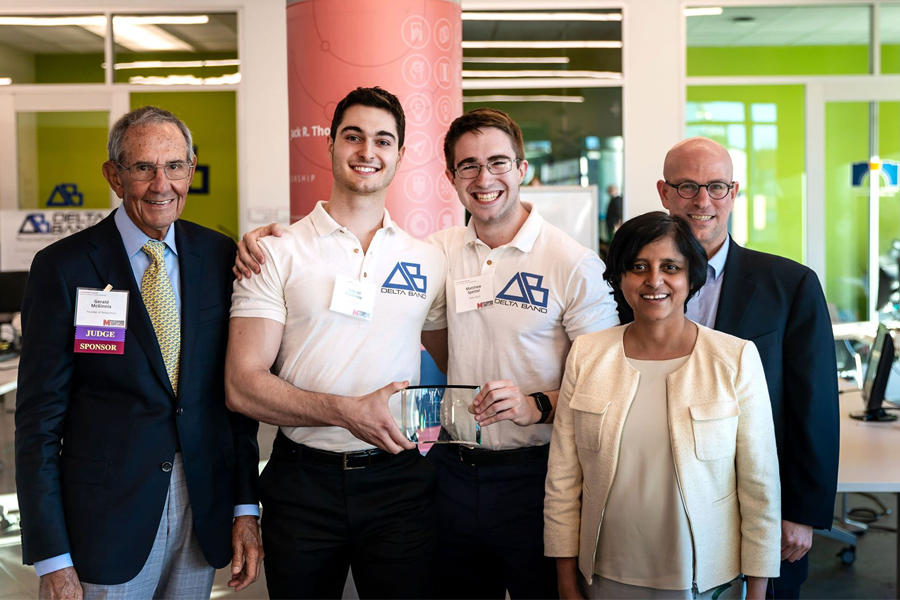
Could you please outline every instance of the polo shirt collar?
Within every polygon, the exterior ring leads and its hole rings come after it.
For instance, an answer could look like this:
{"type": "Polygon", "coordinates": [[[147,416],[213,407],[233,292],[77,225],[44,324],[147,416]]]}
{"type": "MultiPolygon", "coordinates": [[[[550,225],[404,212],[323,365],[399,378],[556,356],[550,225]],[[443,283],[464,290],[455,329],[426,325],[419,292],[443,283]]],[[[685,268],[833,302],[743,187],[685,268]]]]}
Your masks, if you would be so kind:
{"type": "MultiPolygon", "coordinates": [[[[541,230],[544,221],[537,209],[534,205],[523,201],[522,204],[529,214],[528,217],[514,237],[505,247],[514,247],[526,253],[531,251],[541,230]]],[[[464,239],[465,244],[476,243],[477,237],[474,226],[474,222],[470,218],[464,239]]]]}
{"type": "MultiPolygon", "coordinates": [[[[128,257],[131,258],[138,254],[146,243],[151,238],[138,228],[127,214],[123,205],[120,205],[114,216],[114,221],[123,241],[128,257]]],[[[175,224],[173,223],[169,228],[162,242],[166,244],[171,251],[177,256],[178,254],[175,238],[175,224]]]]}
{"type": "Polygon", "coordinates": [[[709,259],[708,264],[713,270],[714,279],[719,279],[722,275],[727,257],[730,240],[730,236],[726,236],[726,239],[722,246],[713,257],[709,259]]]}
{"type": "MultiPolygon", "coordinates": [[[[336,222],[324,208],[326,201],[319,201],[310,214],[310,218],[314,228],[320,237],[326,237],[335,231],[344,228],[340,224],[336,222]]],[[[382,225],[382,229],[395,231],[397,227],[390,217],[389,213],[385,207],[382,225]]]]}

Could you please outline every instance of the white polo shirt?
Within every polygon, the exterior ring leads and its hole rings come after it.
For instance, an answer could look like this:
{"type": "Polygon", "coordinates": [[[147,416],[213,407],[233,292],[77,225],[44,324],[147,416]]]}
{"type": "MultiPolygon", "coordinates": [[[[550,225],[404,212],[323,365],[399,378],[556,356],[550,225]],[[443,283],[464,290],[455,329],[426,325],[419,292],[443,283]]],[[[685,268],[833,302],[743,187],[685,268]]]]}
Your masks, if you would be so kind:
{"type": "MultiPolygon", "coordinates": [[[[432,322],[444,317],[446,260],[441,251],[408,235],[393,223],[385,209],[383,226],[375,235],[366,254],[356,236],[333,220],[320,201],[311,214],[290,226],[281,237],[267,237],[259,242],[266,259],[261,274],[235,282],[231,317],[267,318],[284,324],[283,338],[272,372],[303,390],[347,396],[366,395],[391,382],[409,380],[412,386],[419,380],[421,330],[434,328],[432,322]],[[375,285],[375,299],[371,320],[364,320],[330,310],[337,275],[375,285]]],[[[346,452],[373,448],[340,426],[280,428],[293,441],[322,450],[346,452]]],[[[399,394],[392,398],[391,411],[399,419],[399,394]]]]}
{"type": "MultiPolygon", "coordinates": [[[[512,241],[494,250],[478,239],[472,222],[466,227],[455,227],[435,233],[427,241],[441,248],[448,258],[447,295],[446,304],[449,340],[448,384],[483,385],[488,381],[510,379],[524,394],[559,389],[570,344],[577,336],[618,325],[619,319],[610,288],[602,277],[605,266],[598,256],[555,227],[545,222],[532,205],[522,203],[530,214],[512,241]],[[492,275],[494,302],[491,307],[457,313],[455,281],[483,275],[492,275]]],[[[552,423],[521,427],[508,420],[486,426],[482,431],[482,448],[500,450],[548,444],[550,440],[552,423]]]]}

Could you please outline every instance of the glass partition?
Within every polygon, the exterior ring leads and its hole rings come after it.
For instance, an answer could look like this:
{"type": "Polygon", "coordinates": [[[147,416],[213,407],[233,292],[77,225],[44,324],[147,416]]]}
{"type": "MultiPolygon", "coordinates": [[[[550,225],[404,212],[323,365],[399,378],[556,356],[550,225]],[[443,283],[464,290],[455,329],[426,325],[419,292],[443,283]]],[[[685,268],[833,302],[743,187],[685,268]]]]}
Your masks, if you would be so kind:
{"type": "Polygon", "coordinates": [[[622,93],[619,82],[622,78],[622,11],[618,9],[555,9],[551,11],[521,10],[463,11],[463,102],[466,110],[487,106],[508,112],[522,128],[526,144],[526,157],[530,164],[525,185],[595,185],[599,187],[599,219],[604,219],[610,196],[605,192],[609,186],[621,186],[623,176],[622,93]]]}
{"type": "Polygon", "coordinates": [[[109,116],[108,112],[18,112],[16,121],[18,154],[19,209],[51,208],[108,208],[110,204],[109,187],[101,172],[101,165],[106,159],[106,146],[109,116]]]}
{"type": "Polygon", "coordinates": [[[59,15],[21,16],[0,15],[0,84],[69,83],[104,83],[103,61],[106,17],[102,15],[59,15]]]}
{"type": "Polygon", "coordinates": [[[211,13],[207,14],[147,15],[117,15],[113,17],[113,32],[115,43],[114,82],[150,85],[217,85],[237,83],[240,79],[237,46],[237,15],[233,13],[211,13]]]}

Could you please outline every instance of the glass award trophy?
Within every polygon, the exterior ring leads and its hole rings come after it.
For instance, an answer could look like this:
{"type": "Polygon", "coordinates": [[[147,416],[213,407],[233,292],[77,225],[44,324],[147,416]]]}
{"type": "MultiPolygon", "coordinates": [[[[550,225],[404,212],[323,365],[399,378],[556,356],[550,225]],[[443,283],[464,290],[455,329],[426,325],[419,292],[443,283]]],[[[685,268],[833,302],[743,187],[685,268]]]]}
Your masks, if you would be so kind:
{"type": "Polygon", "coordinates": [[[480,386],[445,385],[447,386],[411,386],[399,391],[401,409],[400,428],[408,439],[416,443],[452,443],[481,444],[481,428],[474,418],[473,401],[480,391],[480,386]]]}

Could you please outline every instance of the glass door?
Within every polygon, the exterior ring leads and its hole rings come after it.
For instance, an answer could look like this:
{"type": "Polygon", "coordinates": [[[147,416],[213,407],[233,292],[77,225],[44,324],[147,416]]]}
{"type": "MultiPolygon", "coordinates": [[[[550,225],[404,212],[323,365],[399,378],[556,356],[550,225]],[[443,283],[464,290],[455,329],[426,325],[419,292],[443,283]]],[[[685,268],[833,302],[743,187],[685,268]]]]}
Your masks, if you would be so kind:
{"type": "Polygon", "coordinates": [[[876,82],[853,86],[844,84],[808,86],[807,108],[809,177],[808,186],[808,222],[810,264],[818,271],[825,288],[826,296],[839,322],[877,320],[881,314],[897,311],[900,306],[900,182],[897,175],[900,162],[900,86],[895,82],[876,82]]]}

